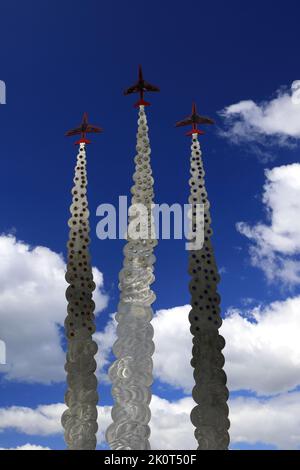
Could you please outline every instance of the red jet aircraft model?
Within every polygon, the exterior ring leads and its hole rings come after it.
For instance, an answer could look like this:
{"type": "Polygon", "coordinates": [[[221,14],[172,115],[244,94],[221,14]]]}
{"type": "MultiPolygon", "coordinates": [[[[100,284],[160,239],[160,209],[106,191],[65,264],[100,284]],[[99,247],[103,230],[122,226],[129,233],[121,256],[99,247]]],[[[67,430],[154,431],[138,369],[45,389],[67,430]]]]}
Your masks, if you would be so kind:
{"type": "Polygon", "coordinates": [[[149,106],[150,104],[151,103],[145,101],[144,98],[144,93],[148,91],[153,92],[159,92],[160,90],[159,88],[151,84],[144,80],[143,75],[142,68],[140,64],[139,66],[139,76],[138,80],[135,84],[124,91],[124,95],[128,95],[134,93],[139,93],[140,95],[140,99],[135,103],[134,107],[138,107],[142,105],[145,106],[149,106]]]}
{"type": "Polygon", "coordinates": [[[77,144],[83,143],[88,144],[92,142],[86,138],[86,134],[89,133],[99,133],[103,132],[103,128],[97,127],[88,123],[88,117],[87,113],[84,113],[83,116],[82,122],[80,126],[80,127],[73,129],[65,133],[66,136],[80,135],[81,133],[81,139],[80,139],[74,143],[77,144]]]}
{"type": "Polygon", "coordinates": [[[178,127],[190,125],[192,125],[192,129],[188,132],[185,135],[190,136],[194,134],[199,134],[201,135],[205,133],[205,132],[199,129],[198,128],[198,124],[214,124],[213,120],[207,117],[199,115],[197,112],[195,103],[193,103],[192,110],[192,114],[185,119],[181,121],[177,122],[175,126],[178,127]]]}

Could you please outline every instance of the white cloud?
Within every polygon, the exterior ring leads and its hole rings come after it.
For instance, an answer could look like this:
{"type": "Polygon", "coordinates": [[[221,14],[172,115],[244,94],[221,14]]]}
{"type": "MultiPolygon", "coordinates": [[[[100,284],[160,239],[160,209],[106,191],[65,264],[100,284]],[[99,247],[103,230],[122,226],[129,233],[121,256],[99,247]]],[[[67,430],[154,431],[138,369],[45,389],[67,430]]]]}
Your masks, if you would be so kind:
{"type": "MultiPolygon", "coordinates": [[[[234,398],[229,401],[231,426],[230,432],[232,445],[240,443],[253,444],[260,443],[281,449],[295,449],[299,447],[300,437],[300,392],[287,392],[299,386],[300,354],[300,296],[263,306],[249,309],[242,312],[232,308],[224,321],[220,332],[226,338],[226,346],[223,351],[226,358],[225,367],[231,390],[248,389],[264,397],[244,397],[234,398]]],[[[190,366],[191,346],[188,317],[190,305],[158,311],[153,320],[156,349],[154,356],[154,368],[155,376],[165,383],[189,392],[193,385],[192,370],[190,366]]],[[[193,434],[194,430],[189,415],[195,404],[190,396],[172,402],[154,395],[151,404],[152,415],[151,424],[151,444],[153,449],[196,449],[196,444],[193,434]]],[[[111,421],[107,411],[106,415],[106,426],[111,421]]]]}
{"type": "MultiPolygon", "coordinates": [[[[229,401],[231,426],[230,430],[231,438],[231,444],[244,443],[252,444],[261,443],[281,449],[299,449],[300,437],[300,392],[294,392],[267,399],[263,399],[244,397],[234,398],[229,401]]],[[[186,397],[172,402],[154,395],[151,404],[152,417],[151,422],[151,445],[153,449],[162,449],[166,450],[177,449],[196,449],[197,445],[194,436],[194,428],[190,421],[190,411],[195,405],[191,397],[186,397]]],[[[13,407],[5,409],[0,409],[0,430],[12,429],[27,435],[47,435],[62,434],[62,429],[60,423],[60,417],[64,408],[63,404],[42,405],[34,409],[19,407],[13,407]]],[[[104,433],[111,421],[110,414],[110,407],[98,407],[99,422],[98,445],[104,444],[104,433]]],[[[34,447],[38,446],[27,444],[21,447],[34,447]]]]}
{"type": "MultiPolygon", "coordinates": [[[[13,430],[22,434],[36,436],[46,436],[59,435],[63,433],[63,429],[61,423],[61,417],[66,407],[66,405],[62,403],[55,403],[57,404],[41,405],[35,408],[17,406],[13,406],[5,408],[0,408],[0,431],[13,430]]],[[[98,406],[98,420],[99,424],[98,439],[98,444],[102,444],[105,440],[105,432],[108,426],[111,422],[111,418],[110,414],[111,410],[111,406],[98,406]]]]}
{"type": "MultiPolygon", "coordinates": [[[[189,330],[190,326],[188,316],[190,309],[189,305],[160,310],[155,313],[152,323],[154,330],[154,337],[155,349],[153,357],[154,371],[154,376],[163,382],[179,389],[183,389],[188,395],[191,391],[193,386],[193,371],[190,365],[192,342],[192,338],[189,330]]],[[[95,334],[95,338],[99,344],[99,353],[102,357],[102,361],[106,366],[108,363],[108,357],[116,338],[116,323],[113,316],[105,328],[104,332],[95,334]]],[[[103,376],[104,380],[108,378],[103,376]]]]}
{"type": "Polygon", "coordinates": [[[95,358],[97,362],[99,369],[99,377],[100,381],[108,383],[109,379],[106,370],[110,363],[110,356],[112,351],[112,347],[117,338],[116,333],[116,327],[115,314],[112,314],[107,324],[102,332],[96,332],[94,335],[94,339],[98,345],[98,350],[97,354],[95,358]]]}
{"type": "MultiPolygon", "coordinates": [[[[226,343],[223,353],[226,359],[225,368],[228,378],[228,385],[231,390],[250,390],[259,394],[274,394],[294,389],[300,382],[299,374],[300,366],[300,343],[298,339],[300,335],[300,296],[280,302],[275,302],[265,307],[257,307],[243,312],[233,309],[229,311],[219,332],[225,337],[226,343]]],[[[190,305],[185,306],[159,311],[153,321],[156,349],[154,356],[154,368],[155,376],[165,383],[180,388],[189,394],[194,384],[190,363],[191,351],[191,337],[188,318],[190,305]]]]}
{"type": "Polygon", "coordinates": [[[240,312],[234,309],[230,310],[221,327],[221,334],[226,338],[226,345],[224,349],[224,354],[226,359],[225,368],[227,373],[229,389],[234,390],[246,389],[261,394],[269,395],[294,389],[300,382],[299,372],[300,368],[300,345],[299,341],[300,329],[300,296],[279,302],[275,302],[265,307],[259,307],[249,310],[246,317],[240,312]]]}
{"type": "Polygon", "coordinates": [[[167,309],[159,310],[154,317],[152,323],[154,330],[155,351],[153,356],[155,377],[166,383],[178,388],[182,388],[187,393],[191,392],[193,385],[193,371],[190,364],[192,345],[192,337],[189,330],[190,326],[188,319],[188,315],[191,308],[188,304],[184,306],[167,309]]]}
{"type": "MultiPolygon", "coordinates": [[[[65,272],[65,263],[61,256],[45,247],[38,246],[33,248],[12,236],[0,235],[0,326],[1,338],[6,344],[7,366],[0,365],[0,372],[4,372],[7,379],[28,382],[49,383],[53,381],[65,380],[64,364],[65,356],[61,344],[61,334],[58,327],[63,325],[66,314],[65,290],[67,285],[64,278],[65,272]]],[[[94,275],[97,288],[95,292],[95,300],[98,312],[107,304],[107,298],[101,291],[103,284],[103,275],[94,267],[94,275]]]]}
{"type": "Polygon", "coordinates": [[[102,445],[106,443],[105,434],[106,430],[111,423],[112,422],[111,413],[111,407],[109,406],[98,406],[98,426],[97,441],[98,445],[102,445]]]}
{"type": "Polygon", "coordinates": [[[297,89],[291,90],[284,89],[278,91],[273,99],[258,104],[251,100],[244,100],[229,106],[220,112],[224,119],[227,126],[227,130],[221,134],[230,139],[233,143],[250,142],[254,142],[267,144],[271,142],[281,145],[287,145],[300,138],[300,107],[299,100],[296,99],[297,89]]]}
{"type": "MultiPolygon", "coordinates": [[[[267,399],[263,399],[244,397],[234,398],[229,401],[231,428],[230,426],[231,445],[242,443],[253,444],[262,443],[268,446],[280,449],[300,449],[300,392],[294,392],[267,399]]],[[[153,449],[196,449],[197,445],[194,435],[194,428],[190,421],[190,411],[195,405],[191,397],[172,402],[153,396],[152,406],[151,441],[153,449]]]]}
{"type": "Polygon", "coordinates": [[[150,440],[152,449],[168,450],[177,449],[191,450],[196,449],[197,445],[194,435],[194,428],[190,420],[190,413],[195,404],[191,397],[186,397],[172,402],[153,395],[151,403],[151,410],[152,414],[150,426],[151,426],[151,433],[150,440]]]}
{"type": "Polygon", "coordinates": [[[6,408],[0,408],[0,430],[3,431],[7,429],[13,429],[18,432],[28,435],[38,435],[42,436],[60,434],[62,431],[60,420],[62,414],[65,409],[65,405],[61,403],[56,404],[46,405],[41,405],[34,409],[28,407],[14,406],[6,408]]]}
{"type": "MultiPolygon", "coordinates": [[[[161,449],[192,448],[195,444],[193,436],[193,427],[190,421],[189,414],[193,405],[193,401],[190,397],[174,402],[170,402],[154,395],[151,404],[152,415],[151,426],[152,430],[151,439],[151,443],[153,448],[161,449]],[[177,426],[180,421],[180,428],[177,426]]],[[[61,416],[65,408],[65,404],[59,403],[58,404],[42,405],[34,409],[27,407],[19,407],[15,406],[7,408],[0,409],[0,431],[4,431],[10,429],[26,435],[46,436],[62,434],[63,431],[60,422],[61,416]]],[[[102,407],[98,406],[98,419],[99,429],[97,437],[98,441],[98,445],[105,444],[105,432],[111,421],[111,407],[107,406],[102,407]]]]}
{"type": "MultiPolygon", "coordinates": [[[[274,302],[267,306],[247,308],[243,311],[231,309],[224,320],[220,332],[224,336],[226,343],[223,353],[226,359],[225,368],[228,379],[228,386],[231,391],[243,389],[253,391],[260,395],[270,395],[294,389],[300,382],[299,374],[300,366],[300,343],[298,339],[300,335],[300,295],[280,302],[274,302]]],[[[190,309],[189,305],[160,310],[156,314],[152,322],[154,329],[155,352],[153,357],[154,367],[154,376],[164,383],[190,394],[194,385],[193,370],[190,364],[192,344],[192,338],[189,328],[188,316],[190,309]]],[[[111,322],[105,342],[108,351],[112,345],[114,336],[114,326],[111,322]]]]}
{"type": "Polygon", "coordinates": [[[300,283],[300,261],[299,257],[300,251],[300,164],[296,163],[273,168],[265,171],[266,179],[264,187],[263,201],[268,219],[268,223],[258,223],[252,227],[248,223],[240,222],[236,225],[239,232],[251,240],[252,244],[250,249],[251,261],[253,265],[262,269],[269,281],[278,281],[289,286],[292,286],[300,283]]]}
{"type": "MultiPolygon", "coordinates": [[[[193,435],[193,428],[189,416],[191,409],[194,405],[192,398],[189,397],[173,402],[160,398],[154,395],[151,404],[152,417],[151,422],[151,444],[153,449],[190,449],[195,448],[195,443],[193,435]]],[[[19,407],[15,406],[10,408],[0,409],[0,431],[11,429],[26,435],[38,435],[42,436],[62,434],[62,428],[60,422],[61,415],[65,408],[65,404],[42,405],[34,409],[26,407],[19,407]]],[[[111,421],[111,407],[107,406],[102,407],[98,406],[98,419],[99,429],[97,437],[99,446],[105,443],[105,432],[111,421]]]]}
{"type": "MultiPolygon", "coordinates": [[[[273,394],[294,389],[300,382],[299,376],[300,364],[300,344],[298,340],[300,336],[300,297],[294,297],[281,302],[275,302],[266,307],[256,308],[246,311],[247,316],[242,312],[232,309],[224,320],[220,332],[225,337],[226,345],[223,351],[226,359],[225,368],[228,379],[228,385],[231,390],[247,389],[260,394],[273,394]]],[[[154,355],[154,368],[155,376],[163,382],[182,389],[189,394],[194,384],[190,363],[191,353],[191,337],[188,318],[190,305],[159,311],[153,321],[155,336],[156,351],[154,355]]]]}
{"type": "Polygon", "coordinates": [[[52,450],[48,447],[44,447],[39,445],[29,444],[31,443],[27,443],[25,444],[17,447],[11,448],[0,448],[0,450],[22,450],[20,451],[27,450],[31,450],[29,451],[35,450],[39,450],[37,451],[44,450],[52,450]]]}
{"type": "Polygon", "coordinates": [[[245,398],[241,397],[230,400],[231,439],[233,443],[245,442],[249,444],[263,443],[266,445],[274,446],[279,449],[283,450],[300,449],[300,392],[294,392],[288,393],[269,399],[245,398]]]}
{"type": "MultiPolygon", "coordinates": [[[[154,368],[154,376],[162,381],[174,387],[183,389],[186,393],[190,393],[193,385],[193,372],[190,363],[190,357],[192,345],[192,338],[189,329],[188,315],[190,310],[190,305],[167,309],[163,309],[156,312],[152,321],[154,332],[155,351],[153,356],[154,368]]],[[[105,367],[109,364],[109,356],[116,338],[116,322],[113,315],[112,315],[103,332],[99,332],[95,334],[95,339],[99,345],[98,358],[105,367]]],[[[102,380],[108,381],[106,374],[101,374],[102,380]]]]}

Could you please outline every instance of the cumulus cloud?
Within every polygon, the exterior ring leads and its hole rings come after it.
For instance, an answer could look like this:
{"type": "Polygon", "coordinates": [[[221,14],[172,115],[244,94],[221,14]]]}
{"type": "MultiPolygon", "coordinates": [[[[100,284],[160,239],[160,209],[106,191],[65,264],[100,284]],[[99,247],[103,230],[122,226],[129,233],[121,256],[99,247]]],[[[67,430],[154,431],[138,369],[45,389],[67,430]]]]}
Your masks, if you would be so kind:
{"type": "Polygon", "coordinates": [[[264,443],[265,445],[274,446],[278,449],[285,450],[300,449],[300,393],[298,392],[284,394],[270,399],[263,399],[239,397],[230,401],[231,439],[232,443],[246,443],[251,444],[264,443]]]}
{"type": "MultiPolygon", "coordinates": [[[[231,427],[230,432],[232,445],[262,444],[280,449],[298,449],[300,440],[300,392],[294,391],[299,384],[300,356],[300,347],[298,339],[300,334],[300,295],[265,306],[250,307],[251,303],[247,302],[243,310],[231,309],[227,313],[220,331],[226,340],[226,346],[223,351],[226,359],[225,367],[228,378],[228,384],[231,391],[246,390],[254,392],[254,397],[240,396],[229,400],[231,427]]],[[[154,395],[151,404],[151,444],[153,449],[195,449],[194,429],[190,421],[190,411],[196,405],[190,396],[190,391],[193,385],[192,370],[190,366],[191,346],[188,317],[190,305],[157,311],[153,320],[156,349],[154,356],[154,375],[162,381],[189,394],[179,400],[171,401],[154,395]]],[[[105,413],[106,428],[111,420],[108,409],[105,413]]],[[[100,420],[100,427],[101,443],[104,439],[104,430],[100,420]]]]}
{"type": "Polygon", "coordinates": [[[0,450],[19,450],[23,451],[24,450],[39,450],[37,451],[44,450],[52,450],[48,447],[44,447],[39,445],[29,444],[31,443],[26,443],[26,444],[12,448],[0,448],[0,450]]]}
{"type": "Polygon", "coordinates": [[[226,360],[225,368],[228,376],[228,385],[231,390],[247,389],[262,395],[270,395],[294,389],[300,384],[299,374],[300,366],[300,345],[298,340],[300,333],[300,296],[278,302],[274,302],[264,307],[259,307],[243,312],[233,309],[228,312],[221,328],[221,334],[226,338],[226,345],[224,349],[224,353],[226,360]]]}
{"type": "MultiPolygon", "coordinates": [[[[234,398],[229,401],[231,426],[230,430],[231,438],[231,444],[245,443],[252,444],[261,443],[281,449],[298,449],[300,440],[300,392],[283,394],[269,399],[264,399],[244,397],[234,398]]],[[[152,417],[151,422],[151,445],[153,449],[161,450],[182,449],[195,449],[197,445],[194,436],[194,428],[190,421],[190,411],[195,405],[191,397],[186,397],[179,400],[169,401],[154,395],[151,404],[152,417]]],[[[13,407],[5,409],[0,409],[0,430],[12,429],[27,435],[45,435],[61,434],[60,416],[64,408],[64,404],[42,405],[35,409],[20,407],[13,407]]],[[[98,444],[103,446],[105,431],[111,421],[110,414],[110,407],[98,407],[99,422],[98,444]]],[[[18,449],[28,446],[30,451],[37,447],[27,444],[18,449]]]]}
{"type": "MultiPolygon", "coordinates": [[[[0,408],[0,431],[13,430],[22,434],[34,436],[50,436],[62,434],[63,430],[61,423],[61,417],[66,407],[66,405],[62,403],[55,403],[57,404],[41,405],[35,408],[17,406],[13,406],[5,408],[0,408]]],[[[98,439],[98,443],[101,444],[105,442],[105,432],[108,426],[111,422],[111,407],[107,406],[98,406],[98,420],[99,424],[98,439]]]]}
{"type": "MultiPolygon", "coordinates": [[[[151,410],[152,414],[151,423],[151,445],[153,449],[195,449],[196,443],[193,435],[194,429],[190,421],[190,411],[195,404],[190,396],[173,402],[166,400],[154,395],[151,402],[151,410]]],[[[65,404],[57,403],[59,404],[43,405],[33,409],[26,407],[12,407],[0,409],[0,431],[13,430],[26,435],[46,436],[62,434],[63,431],[60,422],[61,415],[65,408],[65,404]]],[[[98,406],[98,420],[99,430],[97,436],[98,445],[105,445],[105,432],[111,421],[111,407],[107,406],[98,406]]]]}
{"type": "MultiPolygon", "coordinates": [[[[163,309],[156,312],[152,321],[154,332],[155,351],[153,356],[154,368],[154,376],[163,382],[179,389],[183,389],[186,394],[190,393],[193,385],[193,372],[190,363],[190,354],[192,346],[192,338],[189,329],[188,315],[191,307],[187,305],[168,309],[163,309]],[[173,346],[176,342],[176,347],[173,346]]],[[[93,336],[99,345],[98,360],[103,365],[102,370],[106,368],[110,363],[112,347],[116,339],[116,322],[113,314],[102,332],[98,332],[93,336]]],[[[101,372],[101,380],[108,382],[108,378],[105,372],[101,372]]]]}
{"type": "MultiPolygon", "coordinates": [[[[260,395],[270,395],[292,390],[300,384],[299,374],[300,366],[300,344],[298,340],[300,336],[300,295],[280,302],[274,302],[269,305],[256,307],[247,305],[243,310],[230,309],[227,313],[220,331],[227,342],[223,352],[226,359],[225,368],[228,378],[228,386],[232,392],[242,389],[251,391],[260,395]]],[[[190,394],[194,384],[193,371],[190,365],[192,341],[189,326],[188,316],[190,309],[189,304],[184,306],[160,310],[156,313],[152,322],[154,329],[155,352],[153,357],[155,378],[166,384],[181,390],[186,394],[190,394]]],[[[111,322],[105,342],[108,352],[113,342],[115,325],[111,322]]]]}
{"type": "MultiPolygon", "coordinates": [[[[65,272],[65,263],[62,256],[45,247],[39,246],[32,248],[27,244],[17,240],[14,236],[0,235],[0,326],[1,338],[6,344],[6,365],[0,365],[0,372],[4,373],[7,379],[32,383],[38,382],[47,384],[56,381],[65,380],[65,373],[63,369],[65,356],[61,343],[61,336],[60,329],[63,325],[66,314],[66,303],[65,296],[66,282],[64,278],[65,272]]],[[[107,296],[102,292],[103,282],[102,273],[95,267],[93,271],[97,288],[95,292],[95,300],[98,312],[104,308],[107,302],[107,296]]]]}
{"type": "Polygon", "coordinates": [[[190,420],[190,413],[195,404],[191,397],[187,397],[174,401],[169,401],[154,395],[151,402],[151,411],[152,415],[151,420],[151,433],[150,440],[152,449],[163,450],[181,449],[188,450],[192,450],[197,447],[194,435],[194,428],[190,420]]]}
{"type": "MultiPolygon", "coordinates": [[[[190,310],[190,305],[186,305],[169,309],[163,309],[156,312],[152,321],[154,332],[155,351],[153,357],[154,373],[154,377],[164,383],[183,390],[187,395],[191,392],[193,384],[193,372],[190,363],[191,358],[192,338],[189,329],[190,327],[188,319],[188,315],[190,310]]],[[[110,354],[114,343],[116,339],[116,321],[112,315],[103,332],[96,333],[95,338],[99,345],[99,357],[105,367],[109,364],[110,354]]],[[[103,373],[101,376],[103,380],[108,381],[107,376],[103,373]]]]}
{"type": "Polygon", "coordinates": [[[193,385],[193,371],[190,364],[192,344],[192,338],[189,330],[190,326],[188,316],[190,309],[189,305],[159,310],[154,317],[153,321],[155,349],[153,358],[154,366],[154,375],[163,382],[175,387],[181,388],[187,393],[191,392],[193,385]]]}
{"type": "MultiPolygon", "coordinates": [[[[152,448],[157,449],[190,449],[195,448],[195,443],[193,435],[193,427],[190,421],[189,414],[193,405],[193,400],[189,397],[173,402],[158,397],[154,395],[152,399],[151,406],[152,415],[151,426],[152,430],[151,441],[152,448]]],[[[66,406],[59,402],[58,404],[42,405],[34,409],[27,407],[19,407],[15,406],[7,408],[0,409],[0,431],[13,430],[25,435],[46,436],[62,434],[63,430],[60,423],[60,418],[66,406]]],[[[111,421],[111,407],[107,406],[98,406],[98,420],[99,430],[97,435],[98,445],[105,445],[105,432],[111,421]]]]}
{"type": "Polygon", "coordinates": [[[42,436],[60,434],[62,431],[60,420],[62,414],[65,409],[65,405],[61,403],[56,404],[41,405],[34,409],[29,407],[14,406],[0,409],[0,430],[3,431],[7,429],[12,429],[20,433],[28,435],[40,435],[42,436]]]}
{"type": "Polygon", "coordinates": [[[228,126],[226,133],[229,138],[236,142],[254,140],[257,138],[271,136],[277,138],[279,143],[285,144],[291,139],[299,139],[300,135],[300,103],[297,97],[299,86],[292,86],[291,90],[286,89],[280,89],[272,99],[257,104],[252,100],[244,100],[229,106],[224,109],[220,113],[224,118],[228,126]]]}
{"type": "MultiPolygon", "coordinates": [[[[229,400],[230,418],[231,424],[230,433],[232,446],[240,443],[247,444],[255,444],[260,443],[279,449],[300,449],[300,392],[292,392],[268,399],[264,399],[245,397],[234,398],[229,400]]],[[[191,397],[171,402],[154,396],[152,404],[151,439],[152,449],[195,449],[197,445],[194,436],[194,428],[190,421],[190,411],[195,405],[191,397]]]]}
{"type": "MultiPolygon", "coordinates": [[[[300,297],[294,297],[281,302],[275,302],[265,307],[255,307],[246,311],[230,310],[223,322],[220,332],[225,338],[226,344],[223,352],[226,359],[225,368],[228,378],[228,385],[231,391],[243,389],[252,391],[258,394],[274,394],[293,389],[300,383],[299,377],[300,363],[300,345],[298,340],[300,333],[300,297]]],[[[191,335],[189,329],[188,314],[190,310],[190,305],[183,306],[159,311],[153,321],[155,333],[156,349],[154,356],[154,374],[160,381],[181,389],[189,394],[194,384],[190,363],[191,351],[191,335]]]]}
{"type": "Polygon", "coordinates": [[[251,227],[250,225],[244,222],[237,223],[237,230],[252,242],[250,249],[251,263],[255,266],[261,268],[269,281],[279,281],[288,286],[292,286],[300,283],[300,219],[299,215],[300,211],[300,163],[288,164],[265,171],[266,179],[262,201],[266,211],[267,223],[260,222],[251,227]]]}
{"type": "Polygon", "coordinates": [[[98,351],[96,356],[96,360],[99,367],[99,375],[100,381],[108,383],[109,379],[107,373],[108,366],[110,365],[111,361],[112,346],[116,340],[116,327],[115,314],[112,314],[103,331],[101,332],[96,332],[94,335],[94,339],[98,345],[98,351]]]}

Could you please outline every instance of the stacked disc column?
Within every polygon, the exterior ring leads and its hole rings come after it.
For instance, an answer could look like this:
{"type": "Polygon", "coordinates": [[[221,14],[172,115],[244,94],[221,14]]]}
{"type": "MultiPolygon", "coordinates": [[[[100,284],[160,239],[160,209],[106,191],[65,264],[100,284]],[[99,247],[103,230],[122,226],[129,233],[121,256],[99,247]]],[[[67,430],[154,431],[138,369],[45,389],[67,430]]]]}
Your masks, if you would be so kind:
{"type": "Polygon", "coordinates": [[[191,218],[192,222],[192,232],[201,229],[197,225],[196,215],[197,211],[197,204],[204,204],[204,243],[201,249],[190,251],[189,258],[189,272],[191,276],[190,287],[192,309],[189,316],[193,338],[193,347],[191,364],[194,369],[195,386],[193,390],[193,397],[197,405],[191,412],[191,420],[195,428],[195,436],[199,445],[198,449],[216,450],[227,449],[229,444],[229,436],[228,432],[229,426],[227,401],[228,397],[228,390],[226,386],[226,375],[223,369],[224,363],[224,357],[221,351],[225,345],[225,341],[218,331],[222,323],[220,312],[220,298],[217,288],[220,279],[211,242],[212,231],[211,226],[210,208],[204,178],[205,174],[197,134],[193,134],[192,139],[190,167],[191,177],[189,181],[190,189],[189,202],[192,208],[191,218]]]}
{"type": "Polygon", "coordinates": [[[97,416],[97,406],[98,402],[95,355],[97,351],[97,344],[93,340],[92,336],[95,331],[95,320],[94,313],[95,305],[92,299],[92,293],[95,288],[92,272],[89,251],[89,217],[87,193],[86,154],[84,143],[80,143],[75,171],[74,186],[72,190],[73,200],[70,208],[71,216],[68,223],[70,230],[68,246],[68,260],[66,278],[69,285],[66,292],[66,296],[68,303],[68,314],[65,321],[65,329],[67,341],[67,354],[65,367],[68,387],[65,397],[67,408],[62,417],[62,424],[65,430],[65,439],[68,449],[79,450],[90,450],[96,448],[97,416]]]}
{"type": "Polygon", "coordinates": [[[151,323],[153,312],[151,306],[155,299],[155,295],[150,287],[154,280],[153,267],[155,260],[153,249],[157,242],[155,238],[152,212],[153,192],[153,180],[150,159],[150,148],[147,121],[144,106],[140,106],[139,111],[137,141],[135,163],[134,184],[131,189],[132,195],[132,201],[129,210],[129,222],[127,240],[124,250],[124,264],[119,276],[120,301],[116,318],[118,324],[117,329],[117,339],[113,348],[116,360],[111,367],[109,374],[112,384],[112,393],[114,400],[112,411],[113,422],[109,427],[106,434],[107,439],[112,449],[128,449],[139,450],[150,449],[149,439],[150,433],[149,421],[150,415],[151,386],[153,381],[152,368],[153,370],[152,357],[154,351],[153,330],[151,323]],[[136,221],[141,205],[146,211],[146,215],[140,225],[140,237],[134,237],[129,228],[136,221]]]}

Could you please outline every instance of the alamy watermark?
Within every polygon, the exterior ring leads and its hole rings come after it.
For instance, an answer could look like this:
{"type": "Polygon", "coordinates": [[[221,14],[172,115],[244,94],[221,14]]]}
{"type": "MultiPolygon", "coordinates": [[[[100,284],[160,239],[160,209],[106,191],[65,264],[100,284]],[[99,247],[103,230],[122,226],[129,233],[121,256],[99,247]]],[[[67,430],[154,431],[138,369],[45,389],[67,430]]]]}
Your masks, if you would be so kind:
{"type": "Polygon", "coordinates": [[[127,196],[119,196],[119,206],[117,210],[113,204],[108,203],[104,203],[98,206],[96,215],[101,218],[97,225],[96,229],[97,237],[102,240],[107,239],[127,239],[136,240],[161,239],[168,240],[172,238],[177,240],[184,239],[188,240],[185,245],[187,250],[198,250],[202,248],[204,240],[204,204],[186,204],[182,206],[178,202],[171,205],[165,203],[161,204],[152,204],[148,206],[140,203],[133,204],[128,208],[127,196]]]}
{"type": "Polygon", "coordinates": [[[6,85],[4,81],[0,80],[0,104],[6,104],[6,85]]]}

